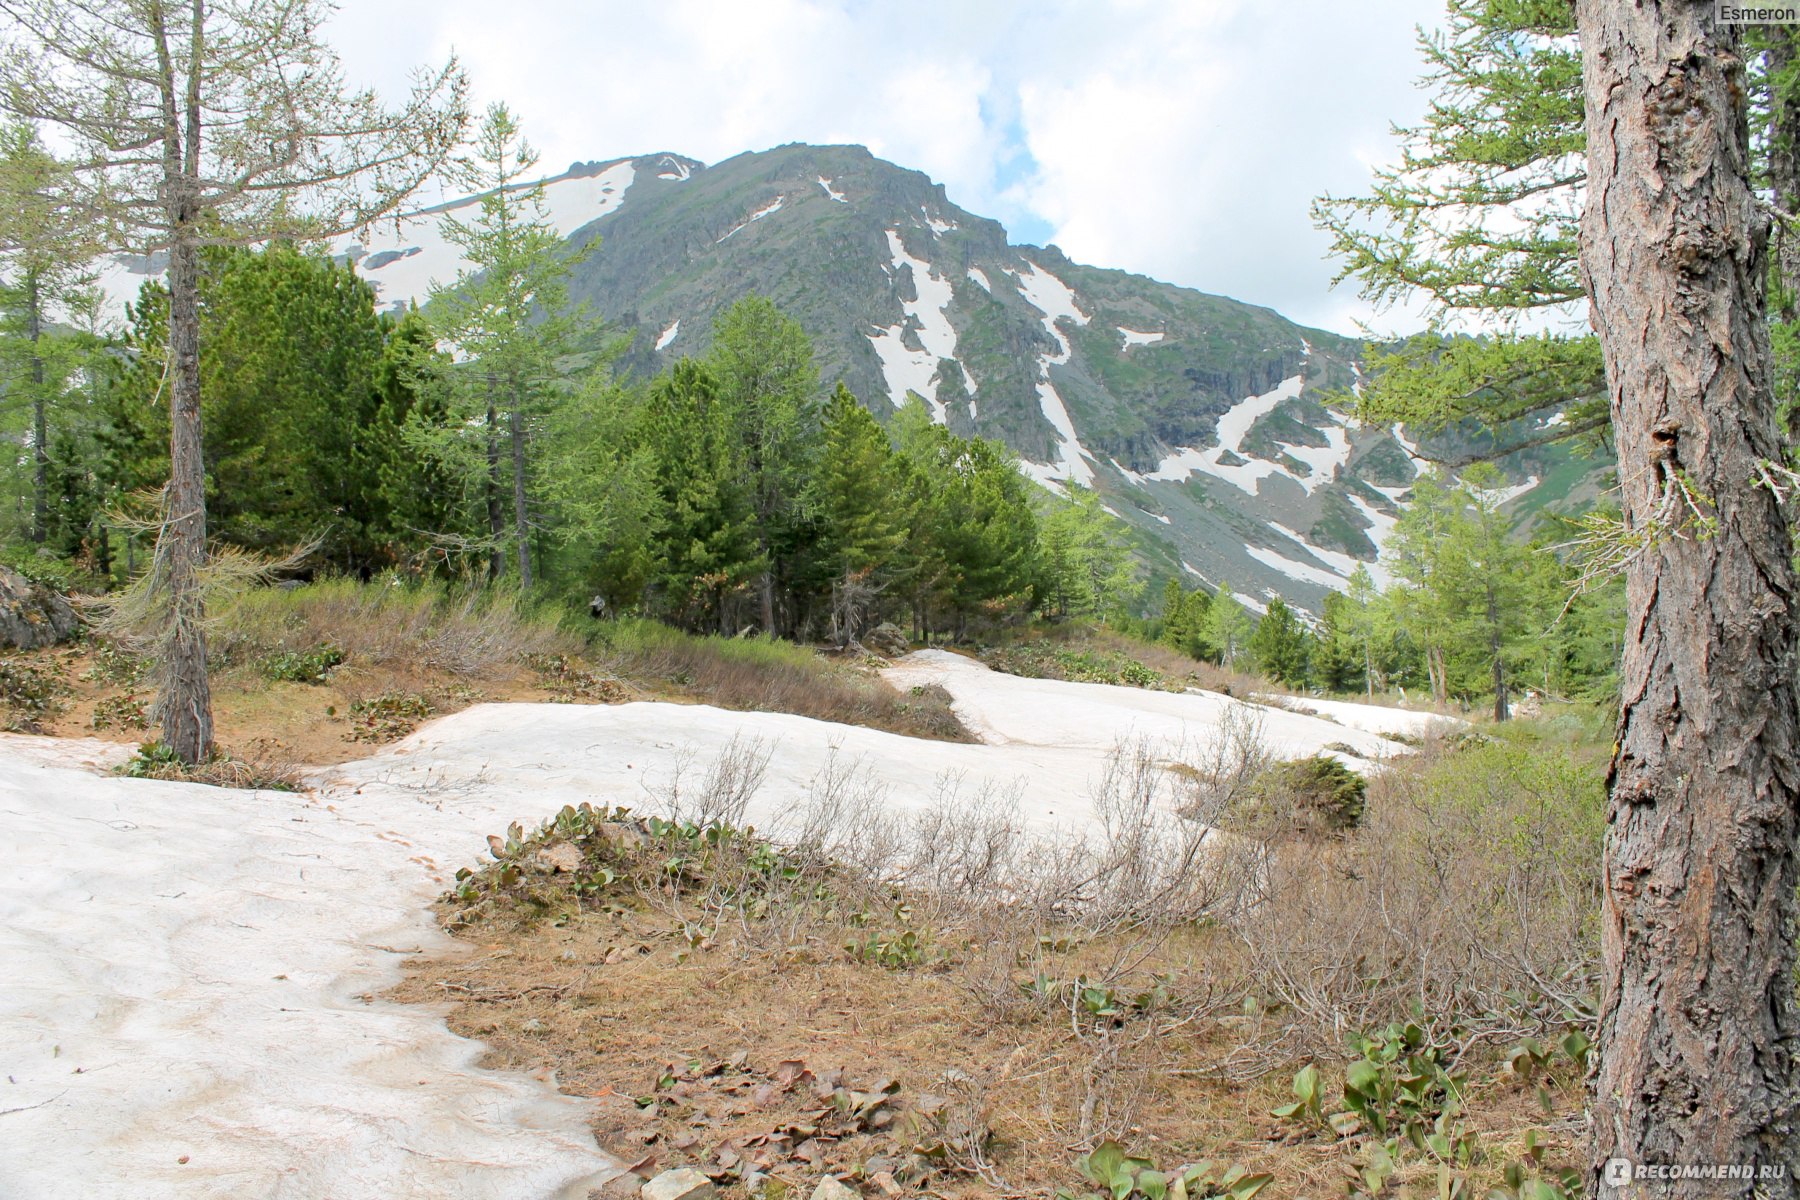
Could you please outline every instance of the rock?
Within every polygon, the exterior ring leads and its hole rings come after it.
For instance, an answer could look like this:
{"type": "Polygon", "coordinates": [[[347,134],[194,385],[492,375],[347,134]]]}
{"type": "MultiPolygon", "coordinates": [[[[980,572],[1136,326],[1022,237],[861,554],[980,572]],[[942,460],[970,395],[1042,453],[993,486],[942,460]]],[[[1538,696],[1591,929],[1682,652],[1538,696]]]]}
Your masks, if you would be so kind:
{"type": "Polygon", "coordinates": [[[811,1200],[862,1200],[861,1194],[833,1177],[827,1176],[820,1181],[811,1196],[811,1200]]]}
{"type": "Polygon", "coordinates": [[[560,842],[539,852],[538,858],[540,862],[554,872],[563,873],[577,873],[583,865],[583,858],[578,848],[567,842],[560,842]]]}
{"type": "Polygon", "coordinates": [[[67,599],[45,585],[32,582],[10,568],[0,567],[0,648],[31,650],[63,641],[73,635],[82,623],[67,599]]]}
{"type": "Polygon", "coordinates": [[[894,658],[905,655],[910,648],[908,639],[904,632],[890,622],[883,622],[867,633],[861,640],[867,648],[885,657],[894,658]]]}
{"type": "Polygon", "coordinates": [[[685,1167],[662,1172],[642,1186],[640,1193],[642,1200],[711,1200],[718,1195],[712,1181],[703,1173],[693,1168],[685,1167]]]}

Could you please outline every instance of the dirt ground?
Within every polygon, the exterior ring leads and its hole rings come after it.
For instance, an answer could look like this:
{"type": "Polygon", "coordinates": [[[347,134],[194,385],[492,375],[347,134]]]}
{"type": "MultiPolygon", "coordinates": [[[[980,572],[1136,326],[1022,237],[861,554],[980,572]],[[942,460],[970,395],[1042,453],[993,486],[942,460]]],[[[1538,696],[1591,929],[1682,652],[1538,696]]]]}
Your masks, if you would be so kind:
{"type": "MultiPolygon", "coordinates": [[[[771,945],[762,931],[695,947],[658,914],[617,909],[506,930],[464,930],[465,955],[413,963],[395,999],[447,1005],[451,1029],[490,1045],[490,1066],[553,1074],[563,1091],[599,1101],[593,1128],[600,1145],[645,1176],[680,1165],[706,1169],[729,1195],[747,1195],[764,1174],[806,1196],[823,1174],[832,1173],[869,1195],[1050,1197],[1060,1188],[1086,1193],[1075,1162],[1097,1139],[1111,1136],[1164,1168],[1211,1158],[1275,1175],[1266,1196],[1341,1197],[1356,1143],[1283,1125],[1270,1111],[1287,1100],[1296,1062],[1234,1070],[1249,1018],[1182,1009],[1076,1030],[1069,1015],[985,1002],[953,963],[894,970],[853,958],[815,936],[791,946],[771,945]]],[[[1528,1129],[1542,1132],[1549,1161],[1575,1160],[1579,1083],[1557,1090],[1554,1117],[1545,1114],[1532,1090],[1496,1069],[1472,1090],[1468,1115],[1490,1157],[1494,1183],[1528,1129]]],[[[1160,964],[1188,976],[1217,951],[1200,934],[1163,950],[1160,964]]],[[[1437,1194],[1435,1172],[1415,1164],[1391,1180],[1437,1194]]]]}

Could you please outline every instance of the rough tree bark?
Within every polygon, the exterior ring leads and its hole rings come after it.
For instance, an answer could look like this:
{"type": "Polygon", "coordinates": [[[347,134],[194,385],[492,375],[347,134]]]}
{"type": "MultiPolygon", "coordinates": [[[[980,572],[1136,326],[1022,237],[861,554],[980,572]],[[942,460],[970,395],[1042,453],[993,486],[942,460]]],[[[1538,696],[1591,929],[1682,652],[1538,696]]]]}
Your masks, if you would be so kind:
{"type": "Polygon", "coordinates": [[[1582,268],[1605,358],[1627,527],[1633,537],[1656,539],[1630,566],[1618,742],[1609,777],[1609,826],[1604,857],[1603,980],[1598,1063],[1592,1082],[1592,1196],[1796,1196],[1800,1187],[1800,1130],[1796,1129],[1795,895],[1800,768],[1796,586],[1787,519],[1770,490],[1757,484],[1759,463],[1780,459],[1766,321],[1767,222],[1750,185],[1744,66],[1736,29],[1714,23],[1714,4],[1699,0],[1576,0],[1584,64],[1589,192],[1582,227],[1582,268]],[[1602,1164],[1615,1157],[1646,1164],[1744,1164],[1787,1170],[1781,1181],[1609,1182],[1602,1164]]]}
{"type": "MultiPolygon", "coordinates": [[[[201,571],[206,556],[206,517],[200,400],[199,314],[197,298],[199,269],[199,187],[201,120],[198,71],[189,71],[185,94],[181,94],[161,8],[153,16],[165,125],[162,142],[165,178],[170,181],[165,200],[171,233],[169,330],[171,429],[171,470],[164,530],[157,543],[158,567],[170,595],[171,619],[160,661],[163,678],[158,703],[163,740],[183,762],[201,762],[213,752],[213,735],[201,571]]],[[[190,31],[192,62],[201,61],[204,30],[203,7],[195,4],[190,31]]]]}

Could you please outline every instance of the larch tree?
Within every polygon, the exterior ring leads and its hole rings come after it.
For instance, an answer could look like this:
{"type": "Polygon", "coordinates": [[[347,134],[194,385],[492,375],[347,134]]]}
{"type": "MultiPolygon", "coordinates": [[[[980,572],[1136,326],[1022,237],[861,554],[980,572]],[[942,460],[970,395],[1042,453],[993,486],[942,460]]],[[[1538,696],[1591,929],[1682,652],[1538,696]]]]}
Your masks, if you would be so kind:
{"type": "Polygon", "coordinates": [[[250,244],[276,237],[312,239],[362,226],[397,208],[449,155],[465,126],[465,82],[455,63],[416,76],[411,94],[399,108],[389,108],[372,92],[349,92],[335,54],[320,40],[327,0],[0,0],[0,111],[16,120],[50,128],[68,152],[60,200],[104,250],[166,257],[170,301],[167,345],[171,468],[151,585],[160,590],[169,615],[158,653],[161,676],[158,704],[163,740],[183,761],[198,761],[210,755],[213,740],[202,572],[207,555],[198,310],[200,252],[208,244],[250,244]]]}
{"type": "MultiPolygon", "coordinates": [[[[567,277],[573,259],[562,250],[564,240],[548,216],[543,183],[531,180],[538,158],[508,107],[490,105],[480,123],[472,154],[456,162],[455,181],[479,194],[474,214],[469,220],[447,212],[438,223],[444,238],[459,249],[468,264],[451,283],[433,289],[428,315],[466,364],[450,374],[482,420],[484,488],[491,549],[490,574],[499,576],[509,524],[521,586],[532,587],[531,535],[532,527],[531,450],[559,384],[559,363],[566,352],[576,316],[567,312],[567,277]]],[[[454,419],[438,437],[463,438],[467,423],[454,419]]]]}
{"type": "Polygon", "coordinates": [[[1627,567],[1627,623],[1617,744],[1609,774],[1609,821],[1604,856],[1599,1062],[1592,1081],[1591,1194],[1602,1196],[1800,1196],[1800,1136],[1796,1114],[1795,915],[1800,825],[1800,584],[1793,565],[1790,521],[1767,474],[1781,458],[1766,312],[1768,214],[1752,187],[1745,51],[1738,29],[1716,22],[1713,4],[1683,0],[1578,0],[1575,9],[1583,53],[1589,199],[1582,223],[1581,268],[1604,358],[1627,533],[1638,545],[1627,567]],[[1780,1178],[1621,1183],[1604,1165],[1615,1157],[1636,1164],[1736,1164],[1786,1173],[1780,1178]]]}

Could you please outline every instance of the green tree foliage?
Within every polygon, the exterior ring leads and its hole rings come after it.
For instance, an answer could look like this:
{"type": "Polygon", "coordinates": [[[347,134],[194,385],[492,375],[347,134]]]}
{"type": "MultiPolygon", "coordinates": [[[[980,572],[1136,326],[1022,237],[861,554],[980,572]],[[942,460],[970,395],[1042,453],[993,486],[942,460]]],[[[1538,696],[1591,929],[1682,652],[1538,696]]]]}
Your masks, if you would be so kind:
{"type": "Polygon", "coordinates": [[[1121,523],[1106,512],[1096,492],[1072,485],[1068,504],[1059,504],[1041,521],[1042,576],[1040,586],[1043,608],[1058,616],[1092,616],[1104,619],[1126,613],[1141,595],[1144,586],[1138,579],[1121,523]]]}
{"type": "Polygon", "coordinates": [[[1247,649],[1252,661],[1260,672],[1272,679],[1288,685],[1304,685],[1308,678],[1312,639],[1294,611],[1279,597],[1274,597],[1248,638],[1247,649]]]}
{"type": "Polygon", "coordinates": [[[1253,626],[1249,612],[1233,593],[1229,583],[1221,582],[1219,588],[1212,596],[1207,609],[1205,640],[1218,662],[1229,668],[1238,666],[1248,648],[1247,643],[1253,626]]]}
{"type": "Polygon", "coordinates": [[[80,403],[74,394],[96,347],[95,329],[98,298],[91,269],[94,249],[64,197],[67,168],[46,150],[32,125],[18,123],[0,130],[0,382],[0,418],[8,432],[22,424],[30,450],[28,478],[23,484],[30,497],[25,534],[35,543],[63,541],[85,529],[85,519],[60,509],[53,475],[74,465],[66,453],[60,465],[53,461],[53,443],[60,440],[67,451],[81,435],[80,403]]]}
{"type": "MultiPolygon", "coordinates": [[[[348,265],[277,242],[260,251],[216,247],[202,256],[201,307],[205,487],[215,537],[251,549],[281,549],[320,537],[324,560],[341,569],[366,572],[394,562],[409,535],[405,503],[427,503],[432,477],[402,444],[398,431],[414,404],[413,388],[396,368],[396,356],[429,345],[415,318],[395,324],[376,316],[372,291],[348,265]]],[[[101,505],[157,485],[166,477],[167,419],[154,402],[163,384],[169,292],[152,283],[134,306],[131,331],[101,390],[104,430],[95,436],[101,455],[90,483],[101,505]]]]}
{"type": "Polygon", "coordinates": [[[1358,410],[1365,420],[1441,429],[1467,419],[1499,435],[1487,452],[1496,456],[1535,442],[1598,434],[1608,423],[1598,349],[1591,337],[1521,331],[1531,314],[1578,305],[1584,299],[1576,259],[1585,165],[1580,51],[1575,42],[1573,10],[1564,0],[1449,0],[1443,30],[1419,37],[1432,102],[1421,125],[1399,130],[1400,162],[1377,170],[1368,195],[1322,198],[1314,204],[1314,221],[1331,236],[1342,279],[1355,278],[1364,296],[1381,303],[1424,298],[1430,307],[1433,330],[1371,355],[1358,410]],[[1452,336],[1447,330],[1464,316],[1496,331],[1478,338],[1452,336]],[[1521,418],[1562,417],[1550,427],[1521,427],[1521,418]]]}
{"type": "Polygon", "coordinates": [[[816,580],[811,550],[817,534],[811,486],[820,449],[818,379],[811,342],[800,325],[763,296],[749,296],[733,305],[719,318],[707,364],[735,431],[750,498],[761,565],[755,584],[761,628],[770,635],[791,633],[801,616],[778,605],[778,596],[792,596],[816,580]]]}
{"type": "Polygon", "coordinates": [[[433,288],[427,314],[443,339],[455,346],[462,363],[446,372],[447,404],[442,423],[414,422],[409,428],[412,445],[467,481],[478,478],[487,517],[491,574],[501,574],[504,543],[510,542],[521,583],[530,588],[534,578],[532,534],[539,523],[536,498],[544,490],[534,464],[534,448],[562,391],[562,363],[580,314],[568,310],[566,282],[571,261],[563,250],[563,238],[548,218],[542,182],[527,183],[538,160],[511,111],[495,103],[481,120],[472,154],[457,161],[455,179],[480,195],[473,216],[466,219],[447,211],[440,220],[440,233],[459,250],[467,265],[451,283],[433,288]]]}

